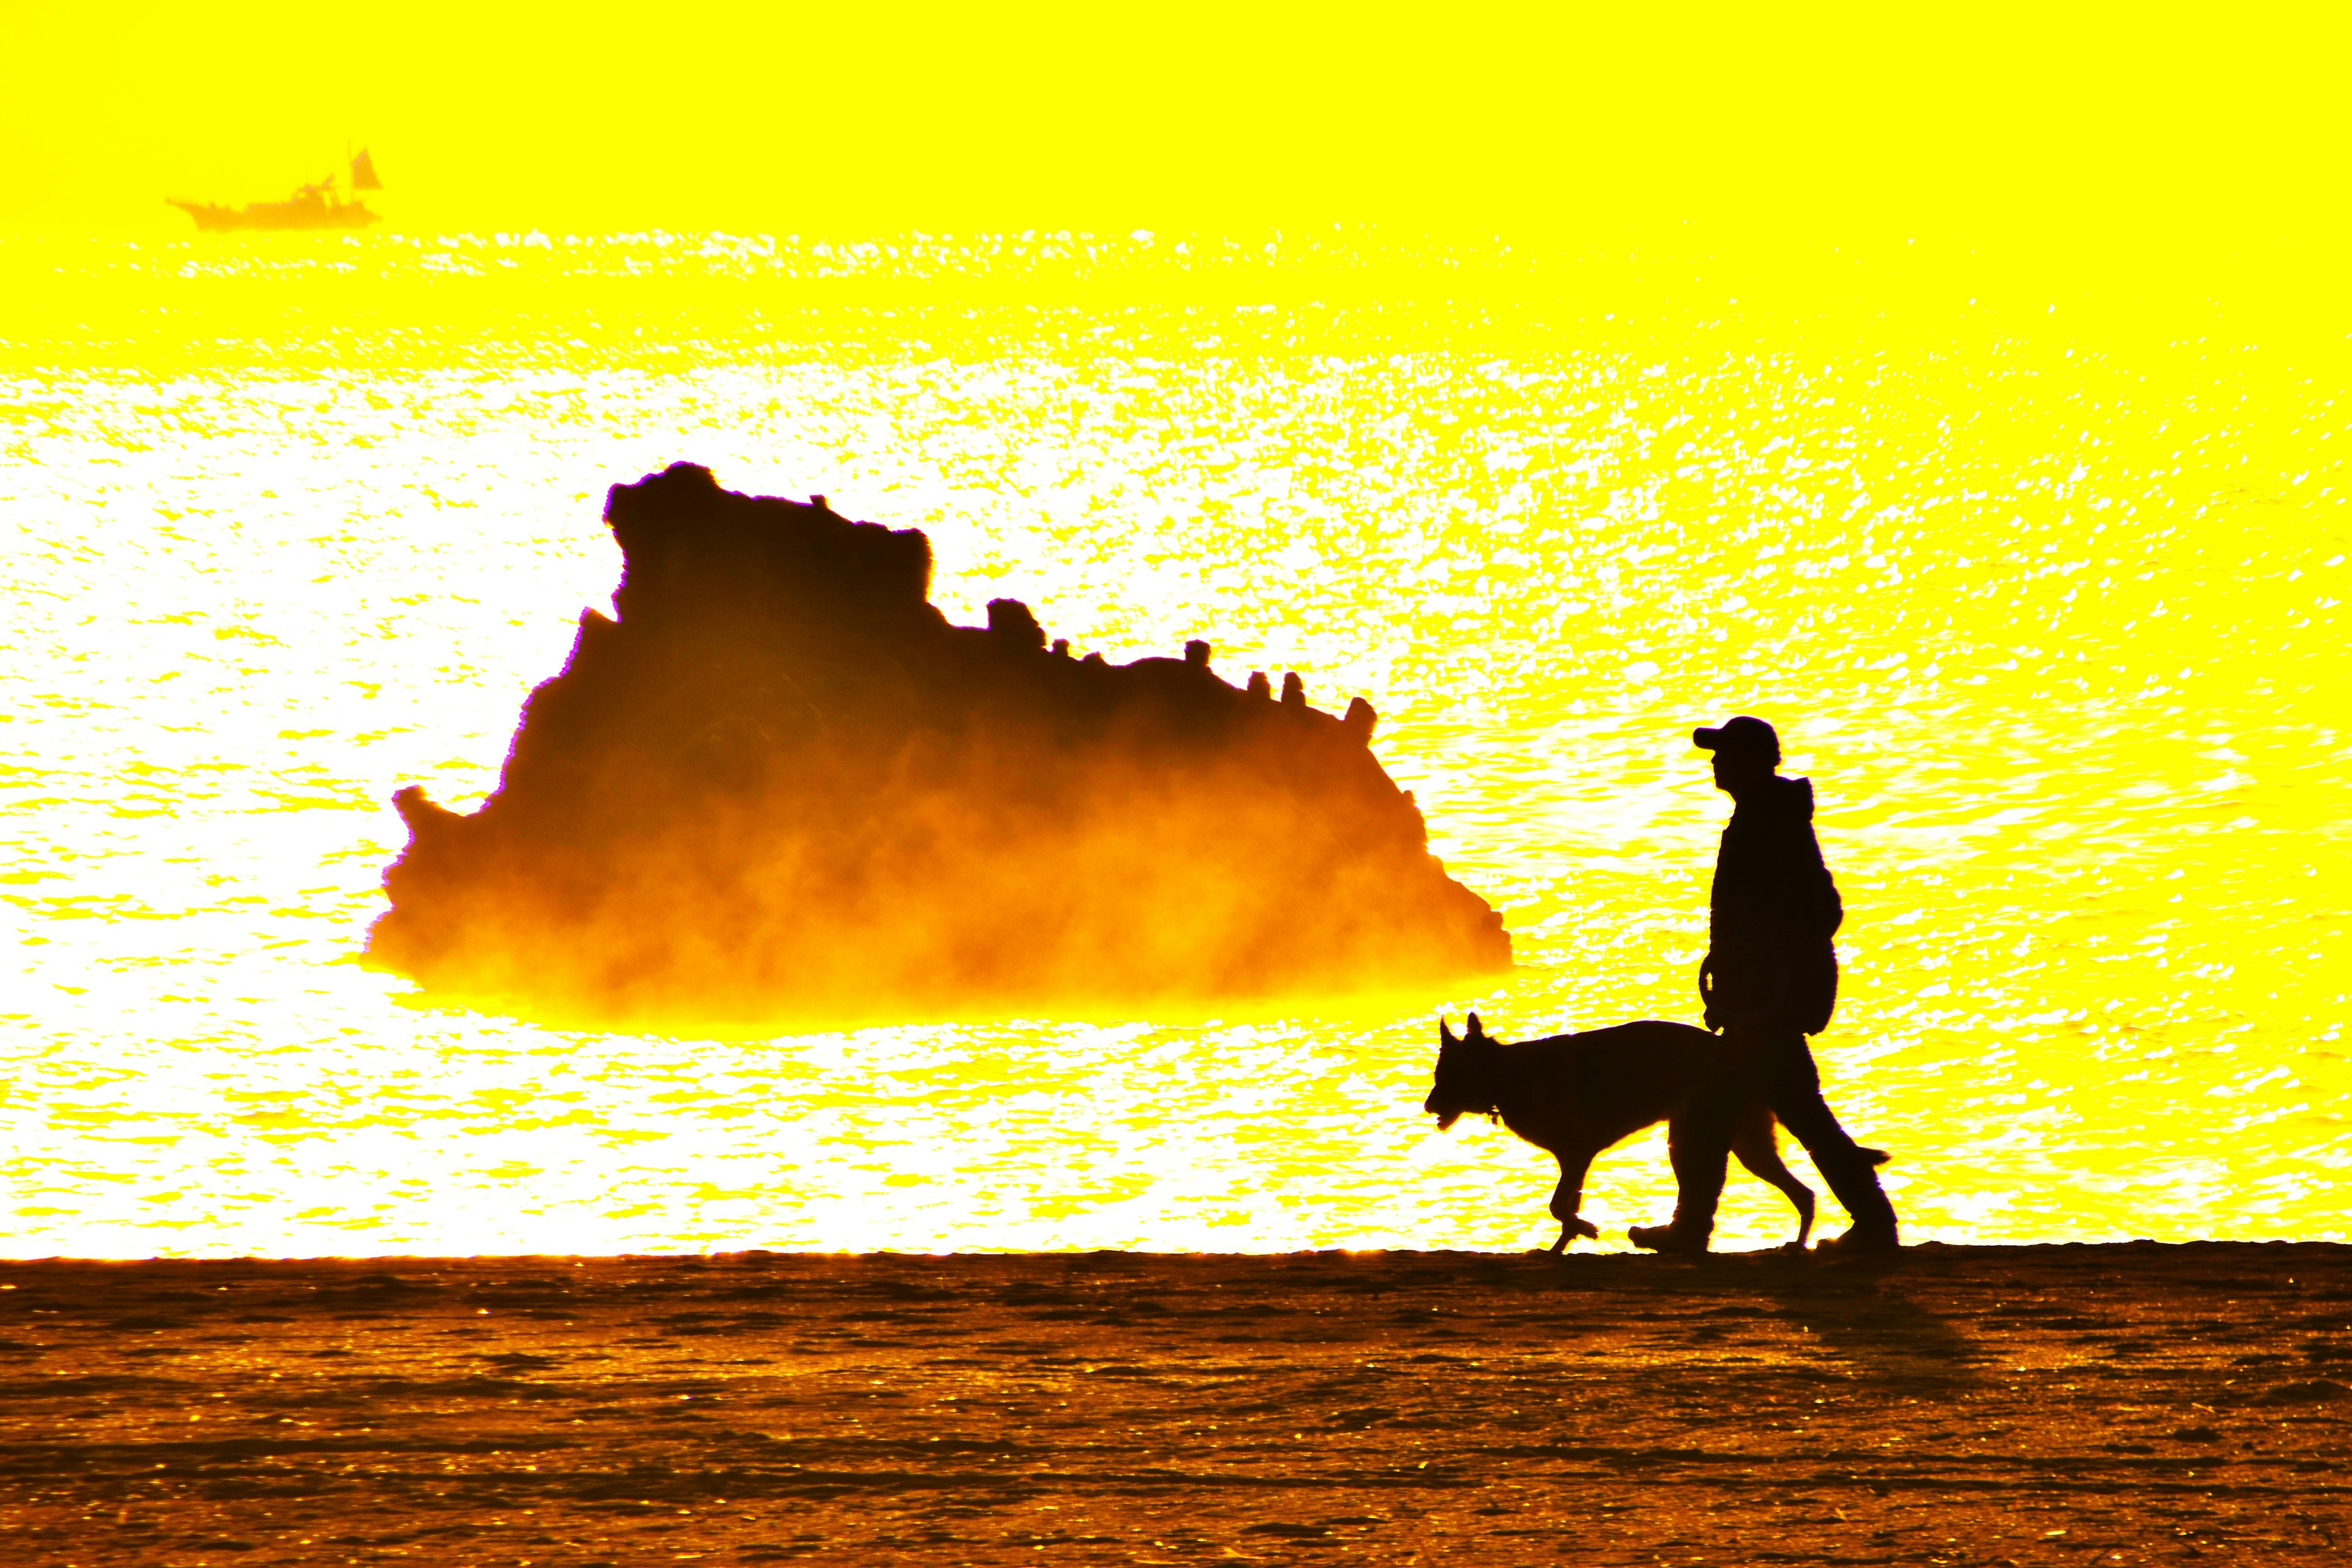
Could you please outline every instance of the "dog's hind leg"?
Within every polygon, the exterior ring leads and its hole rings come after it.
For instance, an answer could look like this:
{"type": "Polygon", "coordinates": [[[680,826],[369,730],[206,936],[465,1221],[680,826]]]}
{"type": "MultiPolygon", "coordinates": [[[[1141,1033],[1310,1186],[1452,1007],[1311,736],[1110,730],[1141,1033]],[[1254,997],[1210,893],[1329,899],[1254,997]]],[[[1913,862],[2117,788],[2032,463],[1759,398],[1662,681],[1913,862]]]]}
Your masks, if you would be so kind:
{"type": "Polygon", "coordinates": [[[1777,1140],[1777,1122],[1770,1110],[1759,1101],[1744,1108],[1735,1121],[1732,1150],[1741,1164],[1753,1174],[1780,1190],[1796,1208],[1801,1225],[1793,1248],[1803,1250],[1815,1217],[1817,1194],[1791,1173],[1780,1155],[1777,1140]]]}
{"type": "Polygon", "coordinates": [[[1598,1238],[1598,1227],[1580,1216],[1582,1185],[1597,1149],[1577,1146],[1554,1150],[1562,1173],[1549,1206],[1551,1214],[1561,1225],[1560,1234],[1549,1250],[1555,1255],[1562,1254],[1573,1237],[1598,1238]]]}

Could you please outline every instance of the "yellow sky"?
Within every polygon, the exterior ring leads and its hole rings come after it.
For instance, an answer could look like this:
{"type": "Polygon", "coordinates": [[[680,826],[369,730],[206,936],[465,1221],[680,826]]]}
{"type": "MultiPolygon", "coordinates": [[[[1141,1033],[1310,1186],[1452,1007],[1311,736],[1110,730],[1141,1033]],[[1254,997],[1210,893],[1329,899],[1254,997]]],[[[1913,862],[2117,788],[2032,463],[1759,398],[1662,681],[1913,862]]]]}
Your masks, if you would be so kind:
{"type": "Polygon", "coordinates": [[[336,164],[348,137],[373,147],[389,187],[379,205],[404,225],[487,227],[724,226],[813,233],[1020,226],[1213,228],[1341,219],[1575,238],[1697,220],[1731,229],[1820,233],[1823,227],[2150,235],[2158,243],[2232,247],[2332,240],[2347,186],[2345,23],[2318,10],[1949,6],[1888,22],[1889,7],[1652,7],[1657,21],[1626,24],[1627,6],[1284,6],[1275,3],[1039,6],[391,4],[192,5],[12,0],[0,14],[0,226],[163,225],[165,193],[235,201],[271,196],[336,164]],[[1801,25],[1755,13],[1804,10],[1801,25]]]}

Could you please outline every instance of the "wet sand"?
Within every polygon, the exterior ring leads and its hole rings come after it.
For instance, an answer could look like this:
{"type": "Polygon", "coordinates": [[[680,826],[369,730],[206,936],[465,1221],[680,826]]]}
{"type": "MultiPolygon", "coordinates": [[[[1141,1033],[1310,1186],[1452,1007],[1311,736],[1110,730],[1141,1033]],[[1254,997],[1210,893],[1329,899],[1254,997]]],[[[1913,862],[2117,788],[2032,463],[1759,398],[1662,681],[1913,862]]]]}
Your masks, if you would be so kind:
{"type": "Polygon", "coordinates": [[[1752,1255],[1702,1259],[1474,1255],[808,1257],[0,1264],[0,1532],[10,1563],[2090,1563],[2343,1562],[2352,1547],[2352,1247],[2319,1245],[1915,1248],[1885,1260],[1752,1255]]]}

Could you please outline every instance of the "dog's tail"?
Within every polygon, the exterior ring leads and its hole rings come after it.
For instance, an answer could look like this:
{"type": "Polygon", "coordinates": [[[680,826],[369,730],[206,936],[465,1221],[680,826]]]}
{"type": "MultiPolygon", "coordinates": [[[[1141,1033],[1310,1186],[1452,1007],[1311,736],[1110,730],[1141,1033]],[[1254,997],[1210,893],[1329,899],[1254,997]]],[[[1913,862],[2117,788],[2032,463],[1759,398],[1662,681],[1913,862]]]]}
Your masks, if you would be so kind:
{"type": "Polygon", "coordinates": [[[1857,1152],[1874,1167],[1886,1165],[1892,1158],[1886,1152],[1872,1148],[1857,1145],[1857,1152]]]}

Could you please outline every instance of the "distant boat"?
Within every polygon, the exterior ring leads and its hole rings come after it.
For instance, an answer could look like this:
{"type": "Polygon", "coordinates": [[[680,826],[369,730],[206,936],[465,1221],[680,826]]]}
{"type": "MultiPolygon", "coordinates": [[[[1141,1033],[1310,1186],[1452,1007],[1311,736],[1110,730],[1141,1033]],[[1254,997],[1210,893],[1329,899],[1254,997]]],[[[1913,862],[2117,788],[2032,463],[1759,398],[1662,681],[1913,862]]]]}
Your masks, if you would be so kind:
{"type": "Polygon", "coordinates": [[[349,183],[352,195],[347,199],[338,195],[336,179],[332,173],[319,182],[300,185],[287,201],[250,203],[240,208],[167,198],[167,204],[188,213],[200,230],[272,229],[355,229],[381,220],[381,215],[371,210],[357,197],[357,192],[383,189],[366,148],[351,159],[349,183]]]}

